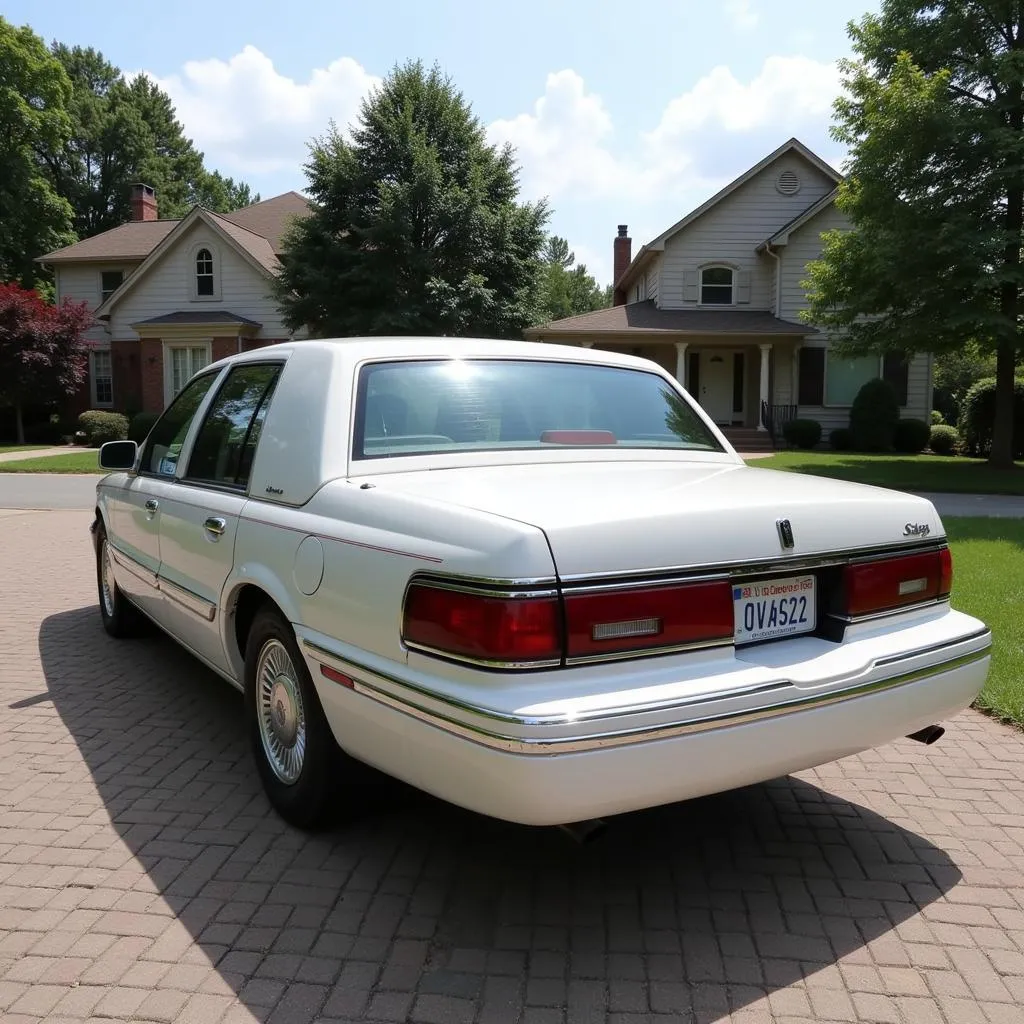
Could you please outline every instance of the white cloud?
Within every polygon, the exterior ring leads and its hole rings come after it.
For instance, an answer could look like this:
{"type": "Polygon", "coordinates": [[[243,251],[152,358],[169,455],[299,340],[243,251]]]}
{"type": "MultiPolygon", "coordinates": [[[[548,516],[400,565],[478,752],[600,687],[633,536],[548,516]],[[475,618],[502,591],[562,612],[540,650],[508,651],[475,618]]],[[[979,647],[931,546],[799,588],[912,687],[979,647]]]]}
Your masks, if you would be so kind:
{"type": "Polygon", "coordinates": [[[751,0],[725,0],[724,9],[726,15],[733,27],[741,31],[749,31],[756,27],[760,19],[759,13],[754,8],[751,0]]]}
{"type": "Polygon", "coordinates": [[[522,170],[523,185],[528,193],[536,196],[572,193],[586,197],[612,194],[629,186],[629,164],[612,154],[609,144],[613,131],[612,120],[600,96],[587,91],[582,77],[570,69],[548,74],[544,94],[535,102],[532,113],[523,113],[511,119],[494,121],[489,127],[488,136],[493,143],[510,143],[515,147],[522,170]]]}
{"type": "Polygon", "coordinates": [[[278,72],[270,58],[249,44],[228,60],[212,59],[186,62],[180,73],[162,77],[144,72],[170,95],[188,135],[206,155],[208,164],[226,173],[248,177],[285,170],[298,170],[306,159],[308,142],[325,131],[332,118],[342,129],[357,115],[362,98],[380,81],[352,58],[342,57],[324,68],[313,69],[305,81],[297,81],[278,72]]]}
{"type": "Polygon", "coordinates": [[[657,192],[673,194],[721,184],[792,135],[809,132],[818,137],[829,120],[832,102],[839,90],[839,76],[835,65],[800,56],[771,56],[752,79],[742,82],[727,66],[716,67],[685,92],[668,103],[652,131],[630,138],[615,138],[612,119],[601,97],[588,90],[582,77],[570,68],[548,75],[544,92],[530,112],[492,123],[488,131],[493,142],[511,142],[517,149],[526,192],[533,196],[548,195],[553,198],[640,200],[657,192]]]}
{"type": "Polygon", "coordinates": [[[669,103],[658,126],[649,137],[653,144],[661,146],[691,134],[709,125],[727,132],[745,132],[774,125],[827,120],[834,100],[840,89],[840,77],[836,64],[820,62],[805,56],[770,56],[765,61],[759,73],[746,84],[738,80],[728,67],[721,65],[714,68],[689,90],[669,103]]]}

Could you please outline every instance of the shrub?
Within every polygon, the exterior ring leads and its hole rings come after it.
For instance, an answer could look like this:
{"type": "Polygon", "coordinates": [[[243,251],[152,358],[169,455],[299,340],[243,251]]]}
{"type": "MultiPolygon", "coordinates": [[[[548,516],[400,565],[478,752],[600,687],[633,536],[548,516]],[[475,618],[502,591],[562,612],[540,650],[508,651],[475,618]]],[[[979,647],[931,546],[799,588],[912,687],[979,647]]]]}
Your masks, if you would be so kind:
{"type": "Polygon", "coordinates": [[[941,424],[931,427],[929,443],[930,450],[936,455],[950,455],[956,452],[959,442],[959,435],[957,429],[948,425],[941,424]]]}
{"type": "Polygon", "coordinates": [[[798,448],[805,449],[812,449],[819,443],[822,433],[821,423],[811,419],[794,419],[785,423],[782,429],[783,435],[787,442],[798,448]]]}
{"type": "Polygon", "coordinates": [[[892,449],[896,425],[899,420],[899,408],[898,397],[893,385],[879,377],[865,382],[854,399],[850,415],[850,424],[854,445],[859,451],[872,452],[888,451],[892,449]]]}
{"type": "MultiPolygon", "coordinates": [[[[977,381],[968,391],[963,401],[961,419],[959,425],[965,448],[970,455],[987,456],[991,448],[995,418],[996,382],[994,378],[988,378],[977,381]]],[[[1015,458],[1020,458],[1024,453],[1024,378],[1015,380],[1013,453],[1015,458]]]]}
{"type": "Polygon", "coordinates": [[[127,438],[141,444],[145,439],[154,424],[158,418],[158,414],[150,412],[139,412],[131,418],[127,434],[127,438]]]}
{"type": "Polygon", "coordinates": [[[96,410],[90,410],[80,414],[78,421],[81,430],[85,433],[88,445],[92,447],[98,447],[107,441],[120,440],[126,439],[128,430],[128,420],[123,414],[96,410]]]}
{"type": "Polygon", "coordinates": [[[931,412],[931,425],[943,425],[945,421],[943,414],[937,409],[933,409],[931,412]]]}
{"type": "Polygon", "coordinates": [[[898,420],[894,433],[893,446],[897,452],[911,454],[922,452],[928,444],[930,439],[930,427],[923,420],[911,418],[898,420]]]}
{"type": "Polygon", "coordinates": [[[25,444],[38,445],[58,445],[62,443],[62,439],[65,429],[60,422],[51,420],[50,422],[26,425],[24,429],[25,444]]]}
{"type": "Polygon", "coordinates": [[[837,451],[851,451],[853,444],[853,438],[852,431],[848,428],[837,428],[830,433],[830,443],[832,448],[837,451]]]}

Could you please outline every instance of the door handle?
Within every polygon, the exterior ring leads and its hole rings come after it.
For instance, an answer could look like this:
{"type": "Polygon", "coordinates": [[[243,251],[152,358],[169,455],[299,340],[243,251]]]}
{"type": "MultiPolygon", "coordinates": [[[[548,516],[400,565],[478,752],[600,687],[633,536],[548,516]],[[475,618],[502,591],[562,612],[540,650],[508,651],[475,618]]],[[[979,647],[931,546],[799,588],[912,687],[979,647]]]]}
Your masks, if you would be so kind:
{"type": "Polygon", "coordinates": [[[154,513],[159,509],[159,502],[155,499],[150,498],[145,501],[145,508],[147,512],[154,513]]]}
{"type": "Polygon", "coordinates": [[[204,523],[204,529],[209,533],[216,536],[220,536],[225,532],[226,526],[226,520],[221,517],[208,517],[204,523]]]}

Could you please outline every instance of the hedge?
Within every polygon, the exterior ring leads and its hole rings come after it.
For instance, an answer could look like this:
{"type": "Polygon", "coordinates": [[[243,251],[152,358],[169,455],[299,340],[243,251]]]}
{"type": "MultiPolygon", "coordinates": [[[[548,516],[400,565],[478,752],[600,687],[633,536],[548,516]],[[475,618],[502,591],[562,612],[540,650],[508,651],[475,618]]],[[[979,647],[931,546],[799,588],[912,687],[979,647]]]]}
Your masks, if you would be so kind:
{"type": "Polygon", "coordinates": [[[80,427],[86,436],[87,444],[92,447],[98,447],[102,444],[109,441],[126,439],[129,425],[127,418],[122,414],[98,410],[90,410],[80,414],[78,421],[80,427]]]}

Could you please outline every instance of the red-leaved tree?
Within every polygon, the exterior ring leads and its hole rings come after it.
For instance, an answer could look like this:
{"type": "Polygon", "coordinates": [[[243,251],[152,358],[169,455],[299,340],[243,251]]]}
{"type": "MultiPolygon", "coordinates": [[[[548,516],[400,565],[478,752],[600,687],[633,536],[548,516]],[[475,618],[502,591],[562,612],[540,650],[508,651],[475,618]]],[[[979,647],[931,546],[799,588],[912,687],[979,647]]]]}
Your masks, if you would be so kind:
{"type": "Polygon", "coordinates": [[[59,305],[48,304],[34,291],[24,289],[14,284],[0,284],[0,406],[14,407],[16,415],[18,443],[24,443],[23,409],[26,405],[48,403],[74,394],[86,379],[89,349],[81,337],[94,320],[85,303],[74,303],[68,300],[59,305]]]}

